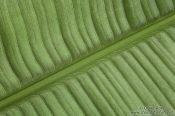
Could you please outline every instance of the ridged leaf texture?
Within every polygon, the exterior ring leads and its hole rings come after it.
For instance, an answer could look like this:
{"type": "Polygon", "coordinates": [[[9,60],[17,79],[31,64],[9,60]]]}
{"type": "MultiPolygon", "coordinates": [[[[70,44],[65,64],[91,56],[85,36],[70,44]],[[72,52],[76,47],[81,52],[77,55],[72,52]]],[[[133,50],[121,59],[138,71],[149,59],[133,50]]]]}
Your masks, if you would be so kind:
{"type": "MultiPolygon", "coordinates": [[[[175,0],[0,0],[0,116],[134,116],[133,112],[137,111],[140,107],[157,106],[166,107],[161,114],[168,116],[167,109],[171,111],[171,115],[175,115],[175,0]]],[[[138,111],[136,116],[144,115],[138,111]]],[[[150,112],[149,116],[158,115],[150,112]]]]}

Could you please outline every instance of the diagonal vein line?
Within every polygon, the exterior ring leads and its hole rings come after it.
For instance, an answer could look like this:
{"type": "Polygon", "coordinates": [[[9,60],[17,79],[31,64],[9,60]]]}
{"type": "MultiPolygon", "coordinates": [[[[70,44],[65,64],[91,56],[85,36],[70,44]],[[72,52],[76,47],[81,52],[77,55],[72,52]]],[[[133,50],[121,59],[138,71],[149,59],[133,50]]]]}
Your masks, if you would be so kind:
{"type": "Polygon", "coordinates": [[[145,40],[150,36],[158,31],[163,29],[174,24],[175,24],[175,14],[174,12],[170,14],[161,18],[158,20],[150,24],[138,29],[135,31],[134,32],[122,37],[120,41],[115,41],[115,42],[105,46],[101,49],[93,53],[89,53],[91,54],[87,56],[82,57],[84,58],[79,59],[70,65],[58,71],[51,73],[53,74],[44,75],[42,79],[37,81],[36,83],[28,85],[23,89],[11,95],[6,97],[0,101],[0,111],[9,105],[14,103],[31,94],[50,84],[55,82],[56,81],[62,81],[68,79],[66,78],[62,78],[69,74],[74,73],[72,72],[79,71],[82,67],[84,71],[90,64],[92,64],[99,59],[110,54],[114,52],[117,53],[119,53],[135,45],[135,44],[145,40]]]}

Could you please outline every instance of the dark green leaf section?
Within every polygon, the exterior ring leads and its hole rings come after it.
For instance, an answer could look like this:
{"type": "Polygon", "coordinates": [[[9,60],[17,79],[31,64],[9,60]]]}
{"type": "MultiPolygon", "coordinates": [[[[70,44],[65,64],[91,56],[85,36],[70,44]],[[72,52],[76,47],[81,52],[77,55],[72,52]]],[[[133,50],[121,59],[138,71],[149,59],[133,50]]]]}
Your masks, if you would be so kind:
{"type": "Polygon", "coordinates": [[[80,59],[101,48],[106,45],[119,40],[126,34],[134,32],[135,30],[152,23],[163,16],[167,15],[174,11],[174,0],[0,0],[0,36],[1,34],[0,44],[0,99],[5,98],[13,93],[41,80],[43,76],[48,78],[46,74],[51,74],[80,59]]]}
{"type": "Polygon", "coordinates": [[[131,112],[137,111],[140,108],[144,106],[162,106],[168,109],[164,111],[165,115],[167,111],[175,112],[175,70],[175,27],[171,26],[159,32],[148,38],[144,41],[139,43],[125,51],[120,52],[120,54],[114,52],[100,60],[86,69],[67,76],[67,77],[60,81],[46,87],[15,104],[9,107],[1,113],[2,115],[15,116],[50,116],[54,115],[69,116],[131,116],[131,112]]]}

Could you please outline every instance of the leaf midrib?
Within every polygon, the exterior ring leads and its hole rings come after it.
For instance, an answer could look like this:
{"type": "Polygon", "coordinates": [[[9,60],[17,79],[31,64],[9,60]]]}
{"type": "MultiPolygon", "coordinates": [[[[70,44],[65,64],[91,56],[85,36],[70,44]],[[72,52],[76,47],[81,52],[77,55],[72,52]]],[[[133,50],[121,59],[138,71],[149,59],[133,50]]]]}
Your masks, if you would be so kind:
{"type": "Polygon", "coordinates": [[[34,83],[27,86],[13,94],[4,98],[1,100],[0,101],[0,110],[4,109],[6,107],[11,104],[16,102],[29,95],[41,89],[42,88],[47,86],[52,83],[60,81],[64,81],[69,78],[63,78],[63,77],[76,71],[77,73],[77,70],[82,68],[83,66],[83,70],[87,69],[91,64],[105,56],[109,55],[109,54],[114,52],[116,53],[120,53],[120,52],[125,50],[140,42],[145,40],[154,33],[171,25],[175,23],[175,12],[172,13],[161,18],[149,24],[137,29],[133,32],[121,38],[120,41],[116,41],[110,44],[103,47],[95,52],[91,53],[87,56],[85,56],[80,59],[78,59],[71,64],[65,67],[60,70],[57,70],[51,74],[43,75],[43,78],[34,83]]]}

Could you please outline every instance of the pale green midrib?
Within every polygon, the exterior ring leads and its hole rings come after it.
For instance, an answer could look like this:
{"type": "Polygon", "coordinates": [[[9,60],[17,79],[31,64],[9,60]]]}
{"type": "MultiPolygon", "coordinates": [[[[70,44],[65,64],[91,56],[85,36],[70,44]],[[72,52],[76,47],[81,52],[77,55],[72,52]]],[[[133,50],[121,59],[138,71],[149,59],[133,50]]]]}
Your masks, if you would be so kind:
{"type": "Polygon", "coordinates": [[[175,14],[174,12],[170,14],[161,18],[156,21],[145,26],[140,28],[140,29],[124,37],[122,41],[115,42],[94,53],[89,55],[84,58],[80,59],[74,63],[64,68],[63,69],[53,73],[46,76],[41,80],[11,95],[7,97],[6,97],[0,101],[0,110],[4,109],[6,107],[11,104],[16,102],[21,99],[42,88],[43,87],[47,86],[47,85],[52,83],[61,79],[64,80],[68,78],[61,78],[67,75],[76,71],[77,70],[82,68],[82,66],[85,70],[85,65],[87,69],[88,67],[88,66],[97,60],[115,51],[116,52],[120,53],[122,51],[134,45],[139,42],[143,41],[148,38],[146,38],[146,37],[151,35],[159,30],[160,30],[169,26],[175,23],[175,14]]]}

